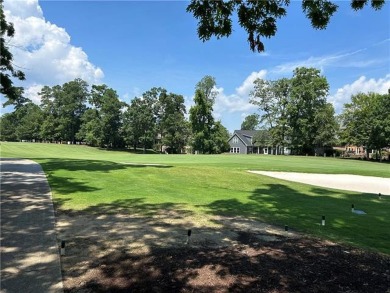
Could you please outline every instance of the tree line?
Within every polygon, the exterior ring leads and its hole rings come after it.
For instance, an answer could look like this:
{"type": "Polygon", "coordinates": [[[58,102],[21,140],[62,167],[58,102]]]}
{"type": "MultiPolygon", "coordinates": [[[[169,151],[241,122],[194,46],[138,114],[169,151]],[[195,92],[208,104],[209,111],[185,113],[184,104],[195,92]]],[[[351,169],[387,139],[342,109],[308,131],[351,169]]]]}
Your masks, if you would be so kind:
{"type": "Polygon", "coordinates": [[[390,89],[388,89],[388,94],[369,93],[367,94],[361,93],[351,96],[351,102],[344,105],[344,111],[339,117],[341,125],[340,128],[340,140],[342,144],[349,144],[363,146],[367,149],[375,150],[378,155],[380,160],[382,160],[382,149],[390,146],[390,89]]]}
{"type": "Polygon", "coordinates": [[[362,146],[367,150],[376,150],[379,154],[383,148],[390,146],[390,95],[390,89],[388,94],[367,93],[369,94],[360,93],[351,97],[351,102],[344,105],[343,113],[336,115],[333,105],[326,100],[329,93],[329,85],[325,77],[321,75],[318,69],[301,67],[294,70],[292,79],[284,78],[276,80],[268,80],[258,79],[254,81],[254,89],[250,94],[250,102],[258,107],[261,115],[257,114],[248,115],[242,124],[241,129],[253,130],[259,128],[265,129],[254,139],[261,145],[289,147],[294,154],[314,154],[316,149],[325,149],[337,145],[351,145],[362,146]]]}
{"type": "Polygon", "coordinates": [[[14,112],[4,114],[1,118],[1,128],[0,139],[4,141],[33,141],[83,143],[92,146],[111,148],[117,148],[130,147],[134,149],[141,148],[145,151],[151,149],[173,153],[181,153],[186,146],[191,146],[194,151],[205,154],[220,153],[228,150],[227,141],[229,137],[228,131],[219,121],[215,121],[212,114],[215,97],[215,79],[210,76],[206,76],[196,85],[195,104],[190,108],[189,119],[186,119],[186,109],[183,96],[175,93],[170,93],[165,89],[155,87],[136,97],[128,104],[120,100],[115,90],[105,85],[94,85],[90,87],[84,80],[78,79],[54,87],[44,86],[39,94],[41,101],[40,105],[35,104],[21,93],[13,102],[9,101],[8,104],[14,104],[14,112]]]}
{"type": "MultiPolygon", "coordinates": [[[[23,95],[23,91],[13,102],[6,102],[14,105],[14,111],[1,116],[1,128],[0,139],[7,141],[33,141],[84,143],[91,146],[110,148],[142,148],[145,153],[148,148],[159,152],[180,153],[190,146],[190,151],[205,154],[223,153],[229,150],[228,140],[230,135],[225,127],[213,118],[213,107],[217,93],[215,78],[206,75],[195,87],[194,105],[190,108],[188,118],[183,95],[168,92],[167,89],[154,87],[127,103],[120,101],[116,91],[106,85],[89,85],[79,78],[61,85],[43,87],[40,93],[41,103],[37,105],[23,95]]],[[[293,154],[314,154],[317,149],[328,149],[336,145],[351,145],[362,146],[367,150],[376,150],[380,154],[382,149],[390,145],[390,115],[388,110],[390,105],[390,94],[360,93],[351,97],[351,102],[344,105],[343,113],[336,115],[333,105],[327,102],[329,91],[329,85],[318,69],[301,67],[294,70],[292,78],[269,80],[258,79],[254,81],[254,88],[250,95],[250,102],[258,107],[259,114],[248,115],[240,127],[245,130],[262,129],[254,138],[257,145],[288,147],[293,154]]]]}

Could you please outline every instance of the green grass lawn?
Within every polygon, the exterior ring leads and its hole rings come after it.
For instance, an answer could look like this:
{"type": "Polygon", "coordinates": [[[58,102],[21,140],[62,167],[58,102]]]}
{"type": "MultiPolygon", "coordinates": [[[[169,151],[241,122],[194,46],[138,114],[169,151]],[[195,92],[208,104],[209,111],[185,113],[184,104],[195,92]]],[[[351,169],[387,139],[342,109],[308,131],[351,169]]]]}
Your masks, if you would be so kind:
{"type": "Polygon", "coordinates": [[[379,201],[376,195],[328,189],[271,178],[246,172],[248,170],[270,170],[337,174],[341,173],[385,177],[390,178],[390,164],[318,157],[269,156],[260,155],[137,155],[125,152],[100,150],[83,146],[24,143],[5,143],[1,142],[1,157],[30,158],[40,163],[47,174],[57,208],[62,209],[83,210],[87,212],[116,212],[121,211],[142,213],[147,216],[159,211],[172,209],[192,216],[193,220],[208,224],[207,219],[214,215],[243,216],[282,226],[287,225],[293,229],[312,235],[390,254],[390,232],[389,225],[390,198],[386,197],[379,201]],[[350,212],[352,202],[358,208],[366,211],[368,215],[357,215],[350,212]],[[326,215],[327,225],[323,227],[319,224],[322,215],[326,215]],[[142,166],[146,163],[161,164],[163,166],[142,166]]]}

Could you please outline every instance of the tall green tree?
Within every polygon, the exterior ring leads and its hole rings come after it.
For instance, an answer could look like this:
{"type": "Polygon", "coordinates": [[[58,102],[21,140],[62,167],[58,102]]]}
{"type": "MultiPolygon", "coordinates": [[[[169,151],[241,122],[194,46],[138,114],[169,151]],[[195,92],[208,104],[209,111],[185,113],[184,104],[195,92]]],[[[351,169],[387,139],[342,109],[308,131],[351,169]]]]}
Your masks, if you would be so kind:
{"type": "Polygon", "coordinates": [[[41,130],[41,136],[42,140],[47,141],[52,141],[50,142],[61,140],[61,134],[59,130],[59,114],[55,102],[57,98],[58,100],[61,93],[61,86],[58,85],[53,87],[45,86],[42,89],[39,94],[41,101],[40,107],[42,111],[44,119],[42,123],[41,130]]]}
{"type": "Polygon", "coordinates": [[[168,94],[166,89],[159,87],[154,87],[149,90],[143,93],[143,98],[148,100],[151,107],[152,113],[154,116],[154,139],[152,139],[155,151],[156,150],[162,153],[163,149],[163,138],[165,130],[164,127],[163,119],[165,115],[164,106],[162,102],[165,100],[168,94]]]}
{"type": "Polygon", "coordinates": [[[335,145],[337,140],[337,135],[339,131],[339,124],[335,115],[335,111],[333,105],[330,103],[326,103],[323,108],[319,110],[315,117],[315,123],[318,127],[316,135],[314,139],[314,144],[318,147],[331,147],[335,145]]]}
{"type": "Polygon", "coordinates": [[[260,120],[263,124],[263,128],[268,131],[266,137],[262,137],[261,140],[266,140],[268,144],[282,146],[289,146],[295,153],[300,154],[308,153],[313,154],[316,147],[323,147],[330,146],[334,143],[338,126],[335,119],[333,105],[326,103],[329,87],[326,78],[320,75],[320,71],[314,68],[308,68],[303,67],[294,69],[294,74],[291,79],[283,78],[278,80],[270,81],[259,79],[255,80],[250,102],[258,106],[262,115],[260,120]]]}
{"type": "Polygon", "coordinates": [[[228,142],[230,135],[227,129],[222,125],[221,121],[217,121],[214,125],[212,133],[212,137],[214,144],[214,148],[213,153],[219,154],[224,152],[228,152],[230,150],[230,146],[228,142]]]}
{"type": "Polygon", "coordinates": [[[125,140],[128,144],[133,146],[135,152],[138,146],[142,146],[145,154],[147,148],[151,148],[155,139],[156,135],[156,116],[154,111],[155,100],[154,100],[148,96],[144,96],[141,98],[134,98],[131,103],[124,115],[124,124],[123,129],[125,136],[125,140]]]}
{"type": "Polygon", "coordinates": [[[13,141],[28,140],[41,140],[41,127],[43,120],[43,115],[42,111],[39,106],[33,103],[30,99],[26,98],[22,95],[19,95],[13,102],[14,106],[14,110],[12,113],[8,113],[4,114],[1,118],[1,128],[0,130],[1,140],[13,141]]]}
{"type": "Polygon", "coordinates": [[[183,96],[171,93],[167,95],[161,95],[159,100],[160,110],[160,126],[162,130],[162,144],[168,147],[168,151],[172,153],[180,153],[186,144],[188,135],[188,130],[185,119],[186,109],[185,110],[184,100],[183,96]]]}
{"type": "Polygon", "coordinates": [[[369,94],[360,93],[351,97],[351,103],[344,104],[344,109],[342,114],[343,126],[342,134],[344,142],[365,147],[368,150],[372,149],[377,150],[380,154],[382,148],[390,146],[390,115],[388,110],[390,106],[390,94],[367,93],[369,94]]]}
{"type": "Polygon", "coordinates": [[[260,123],[260,118],[258,114],[253,114],[246,116],[244,120],[241,125],[241,130],[256,130],[258,127],[260,123]]]}
{"type": "Polygon", "coordinates": [[[102,129],[103,131],[102,122],[98,110],[94,108],[90,108],[86,110],[81,118],[81,125],[76,137],[79,141],[82,141],[91,146],[104,146],[102,129]]]}
{"type": "Polygon", "coordinates": [[[29,140],[29,141],[33,140],[37,141],[41,139],[41,127],[43,120],[42,111],[39,106],[31,102],[29,102],[23,107],[16,110],[16,114],[20,117],[16,129],[16,134],[19,140],[29,140]]]}
{"type": "Polygon", "coordinates": [[[16,129],[18,124],[18,120],[17,116],[15,112],[10,112],[12,113],[6,113],[1,116],[0,117],[0,141],[17,141],[18,139],[16,132],[16,129]]]}
{"type": "Polygon", "coordinates": [[[259,120],[262,124],[262,128],[267,129],[267,136],[268,144],[284,146],[289,142],[288,135],[289,137],[288,112],[288,108],[291,98],[291,80],[283,77],[282,79],[271,81],[260,79],[256,79],[254,82],[254,89],[250,94],[250,102],[258,107],[262,115],[259,120]]]}
{"type": "Polygon", "coordinates": [[[212,135],[212,131],[215,122],[212,114],[213,110],[213,105],[216,95],[215,87],[216,83],[214,77],[206,76],[196,85],[196,89],[194,101],[195,105],[190,108],[189,114],[189,119],[191,124],[192,136],[192,146],[194,150],[204,154],[214,152],[214,143],[212,135]]]}
{"type": "MultiPolygon", "coordinates": [[[[101,147],[106,146],[114,148],[118,147],[122,145],[122,138],[120,132],[122,124],[122,114],[121,110],[124,105],[120,100],[116,92],[111,88],[109,88],[105,85],[93,85],[91,92],[90,103],[94,106],[97,111],[95,118],[100,121],[89,121],[89,126],[94,126],[93,131],[97,137],[96,137],[101,147]]],[[[88,117],[91,117],[92,113],[88,113],[88,117]]]]}
{"type": "Polygon", "coordinates": [[[0,0],[0,60],[0,93],[9,99],[8,103],[9,102],[13,103],[17,98],[21,96],[20,88],[13,86],[12,77],[20,80],[24,80],[25,76],[23,72],[19,70],[14,70],[13,56],[9,49],[6,38],[9,39],[13,37],[15,32],[13,24],[6,21],[4,12],[3,7],[3,0],[0,0]]]}
{"type": "Polygon", "coordinates": [[[80,128],[81,124],[81,118],[84,113],[86,109],[86,102],[89,96],[88,85],[86,82],[80,79],[76,79],[66,83],[62,85],[61,91],[54,101],[56,108],[58,112],[59,123],[58,130],[60,131],[62,139],[74,143],[76,142],[76,135],[80,128]]]}
{"type": "Polygon", "coordinates": [[[217,95],[216,86],[216,82],[214,77],[207,75],[206,75],[198,82],[196,86],[196,90],[200,90],[205,97],[207,101],[213,105],[215,101],[215,99],[217,95]]]}
{"type": "Polygon", "coordinates": [[[380,160],[382,160],[382,148],[390,147],[390,113],[388,109],[390,109],[390,88],[388,92],[389,93],[380,95],[375,100],[375,105],[373,106],[372,119],[373,119],[372,126],[372,131],[370,134],[370,147],[378,151],[380,160]]]}
{"type": "Polygon", "coordinates": [[[89,96],[88,84],[84,81],[80,79],[76,79],[61,85],[63,86],[57,85],[52,87],[44,86],[39,94],[41,98],[41,108],[45,117],[41,130],[41,135],[44,140],[65,141],[76,142],[76,135],[79,131],[81,126],[81,118],[87,108],[86,106],[86,102],[89,96]]]}
{"type": "MultiPolygon", "coordinates": [[[[251,50],[260,52],[264,51],[264,45],[261,39],[273,37],[277,31],[277,20],[287,15],[287,9],[290,3],[290,0],[266,0],[262,1],[236,0],[220,1],[192,0],[187,7],[187,12],[191,12],[198,21],[198,37],[203,41],[207,41],[214,35],[217,39],[230,36],[233,30],[233,19],[237,16],[239,25],[247,32],[249,45],[251,50]]],[[[338,6],[336,1],[322,0],[324,1],[302,0],[302,10],[306,17],[311,21],[311,25],[316,29],[325,29],[334,13],[337,11],[338,6]]],[[[351,0],[351,6],[353,10],[361,10],[369,1],[367,0],[351,0]]],[[[371,0],[371,6],[376,10],[381,9],[386,2],[383,0],[371,0]]]]}
{"type": "Polygon", "coordinates": [[[255,145],[261,147],[274,145],[274,141],[270,132],[271,131],[266,128],[262,127],[255,135],[253,138],[254,144],[255,145]]]}
{"type": "Polygon", "coordinates": [[[313,154],[315,148],[319,143],[318,138],[318,134],[320,130],[320,124],[316,123],[318,120],[317,116],[321,114],[327,106],[326,98],[329,90],[329,86],[325,77],[321,75],[319,69],[302,67],[294,69],[294,74],[291,80],[291,99],[288,105],[288,123],[290,127],[290,131],[291,147],[299,154],[313,154]]]}

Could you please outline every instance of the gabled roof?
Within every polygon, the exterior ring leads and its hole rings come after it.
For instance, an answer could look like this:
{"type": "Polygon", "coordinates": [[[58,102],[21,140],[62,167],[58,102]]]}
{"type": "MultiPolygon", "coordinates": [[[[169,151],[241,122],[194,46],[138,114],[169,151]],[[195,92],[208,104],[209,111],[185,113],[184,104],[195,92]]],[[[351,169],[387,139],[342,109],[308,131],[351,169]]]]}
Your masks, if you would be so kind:
{"type": "Polygon", "coordinates": [[[235,130],[232,136],[228,141],[229,141],[235,136],[236,136],[247,146],[252,146],[252,140],[253,136],[259,131],[253,130],[235,130]]]}
{"type": "Polygon", "coordinates": [[[234,132],[238,134],[243,136],[252,137],[256,135],[259,131],[260,130],[235,130],[234,132]]]}
{"type": "Polygon", "coordinates": [[[235,130],[233,134],[229,139],[228,141],[229,141],[235,136],[236,136],[247,146],[253,146],[255,142],[253,138],[255,137],[255,135],[261,132],[263,132],[267,133],[267,130],[235,130]]]}
{"type": "Polygon", "coordinates": [[[252,142],[253,137],[255,136],[258,131],[254,130],[236,130],[235,132],[240,138],[244,143],[244,144],[248,146],[252,146],[253,143],[252,142]]]}

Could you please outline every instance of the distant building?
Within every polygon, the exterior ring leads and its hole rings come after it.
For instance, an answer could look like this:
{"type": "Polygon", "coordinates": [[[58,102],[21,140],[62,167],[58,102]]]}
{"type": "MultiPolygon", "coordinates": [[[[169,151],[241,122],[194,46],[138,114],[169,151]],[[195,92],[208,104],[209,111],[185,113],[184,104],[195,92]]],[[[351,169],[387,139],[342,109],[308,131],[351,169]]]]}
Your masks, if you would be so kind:
{"type": "Polygon", "coordinates": [[[286,147],[278,146],[263,145],[255,141],[256,136],[261,132],[263,132],[266,130],[235,130],[233,134],[229,139],[228,142],[230,146],[230,153],[239,154],[268,154],[279,155],[283,154],[288,155],[290,154],[290,149],[286,147]]]}
{"type": "Polygon", "coordinates": [[[364,156],[366,155],[366,150],[363,146],[347,145],[344,148],[344,152],[347,154],[351,155],[364,156]]]}

